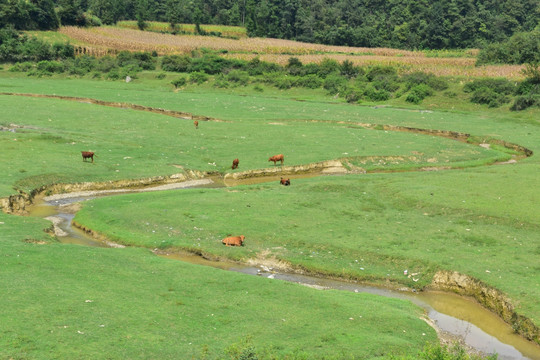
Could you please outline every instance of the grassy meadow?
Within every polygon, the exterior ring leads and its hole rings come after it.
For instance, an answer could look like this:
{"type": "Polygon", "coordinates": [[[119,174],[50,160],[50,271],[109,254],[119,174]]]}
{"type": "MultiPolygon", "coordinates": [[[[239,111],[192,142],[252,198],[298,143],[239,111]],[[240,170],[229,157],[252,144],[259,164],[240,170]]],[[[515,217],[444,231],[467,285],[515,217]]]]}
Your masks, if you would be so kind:
{"type": "Polygon", "coordinates": [[[87,202],[75,220],[116,241],[132,246],[125,249],[101,249],[59,244],[43,231],[51,222],[0,213],[0,284],[7,291],[0,299],[0,358],[157,358],[236,359],[255,351],[259,359],[388,358],[393,354],[415,356],[427,342],[434,342],[437,334],[420,318],[420,310],[407,302],[360,294],[325,291],[168,260],[153,255],[148,249],[186,249],[238,260],[253,258],[276,258],[312,272],[378,283],[388,282],[418,288],[428,285],[437,270],[454,270],[473,277],[506,293],[519,312],[540,327],[540,269],[536,260],[540,254],[540,178],[538,109],[513,114],[505,108],[493,110],[455,98],[434,97],[429,104],[414,107],[397,98],[383,106],[353,105],[326,95],[323,90],[292,89],[287,91],[264,87],[264,91],[254,91],[253,86],[217,89],[210,83],[174,89],[170,84],[173,74],[157,80],[155,72],[143,72],[131,83],[64,77],[33,78],[0,70],[0,92],[71,96],[163,108],[216,118],[221,121],[200,121],[196,130],[191,120],[122,108],[105,107],[84,102],[0,94],[0,146],[0,198],[49,184],[133,179],[187,172],[193,170],[224,173],[274,167],[266,160],[273,154],[285,153],[285,165],[301,165],[325,160],[345,159],[369,173],[292,180],[291,187],[279,186],[278,182],[213,189],[197,189],[108,197],[87,202]],[[512,153],[498,145],[488,148],[439,137],[364,128],[358,124],[391,125],[469,133],[478,141],[503,140],[533,149],[534,156],[509,164],[489,165],[511,159],[512,153]],[[246,236],[245,248],[222,247],[220,239],[229,234],[246,236]],[[81,161],[80,150],[94,150],[98,156],[93,164],[81,161]],[[444,171],[407,171],[424,167],[453,167],[444,171]],[[415,281],[402,275],[404,268],[419,274],[415,281]],[[233,158],[240,158],[239,170],[229,169],[233,158]]]}

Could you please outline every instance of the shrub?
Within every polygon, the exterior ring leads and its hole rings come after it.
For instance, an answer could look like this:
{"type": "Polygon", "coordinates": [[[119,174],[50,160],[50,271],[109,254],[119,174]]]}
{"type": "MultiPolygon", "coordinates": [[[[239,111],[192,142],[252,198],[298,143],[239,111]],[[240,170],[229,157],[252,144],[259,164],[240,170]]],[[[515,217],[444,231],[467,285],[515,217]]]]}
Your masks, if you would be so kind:
{"type": "Polygon", "coordinates": [[[347,80],[343,77],[339,75],[330,75],[325,78],[325,79],[323,83],[323,88],[327,90],[331,95],[336,94],[344,88],[347,82],[347,80]]]}
{"type": "Polygon", "coordinates": [[[276,78],[275,78],[274,82],[273,82],[276,87],[282,90],[284,90],[289,89],[293,87],[293,79],[292,81],[291,77],[285,76],[280,76],[276,78]]]}
{"type": "Polygon", "coordinates": [[[258,92],[262,92],[265,90],[259,85],[255,85],[253,89],[253,90],[258,92]]]}
{"type": "Polygon", "coordinates": [[[359,67],[354,65],[351,61],[347,60],[344,60],[346,61],[343,61],[339,68],[340,69],[340,73],[341,75],[350,79],[356,77],[360,71],[359,67]]]}
{"type": "Polygon", "coordinates": [[[33,69],[35,64],[31,62],[20,62],[22,63],[17,63],[10,67],[9,70],[9,71],[14,72],[26,72],[32,69],[33,69]]]}
{"type": "Polygon", "coordinates": [[[528,94],[530,95],[519,96],[515,98],[514,102],[510,108],[510,110],[515,111],[521,111],[533,106],[540,107],[540,95],[536,94],[528,94]]]}
{"type": "Polygon", "coordinates": [[[391,66],[376,65],[368,68],[366,72],[366,78],[371,82],[378,78],[384,77],[397,78],[397,69],[391,66]]]}
{"type": "Polygon", "coordinates": [[[67,43],[66,44],[60,43],[54,43],[52,46],[52,50],[53,54],[56,59],[61,59],[74,58],[75,56],[75,50],[74,48],[71,44],[67,43]]]}
{"type": "Polygon", "coordinates": [[[510,101],[510,99],[502,94],[499,93],[490,88],[486,87],[477,88],[473,93],[471,97],[471,102],[481,104],[487,104],[491,108],[500,106],[510,101]]]}
{"type": "Polygon", "coordinates": [[[192,58],[191,63],[188,70],[190,72],[203,72],[207,74],[217,74],[222,73],[225,69],[238,67],[238,63],[218,56],[214,54],[204,54],[202,57],[192,58]]]}
{"type": "Polygon", "coordinates": [[[114,68],[106,74],[106,78],[112,80],[118,80],[122,77],[118,68],[114,68]]]}
{"type": "Polygon", "coordinates": [[[474,92],[482,88],[486,88],[500,94],[509,95],[515,92],[516,86],[514,83],[504,78],[487,78],[485,79],[477,79],[469,83],[464,86],[463,91],[469,93],[474,92]]]}
{"type": "Polygon", "coordinates": [[[155,61],[151,54],[147,52],[136,52],[134,53],[126,51],[122,51],[117,55],[116,60],[119,67],[134,66],[141,69],[148,70],[155,70],[155,61]]]}
{"type": "Polygon", "coordinates": [[[424,84],[420,84],[413,87],[405,100],[408,102],[414,103],[415,104],[419,104],[424,98],[433,94],[433,91],[428,85],[424,84]]]}
{"type": "Polygon", "coordinates": [[[184,76],[176,78],[170,83],[176,88],[183,86],[187,83],[186,77],[184,76]]]}
{"type": "Polygon", "coordinates": [[[249,75],[246,71],[238,70],[233,70],[228,73],[226,78],[228,81],[236,83],[242,85],[247,85],[249,81],[249,75]]]}
{"type": "Polygon", "coordinates": [[[250,76],[262,75],[265,73],[278,72],[282,70],[278,64],[261,61],[258,57],[255,57],[246,64],[245,68],[248,72],[250,76]]]}
{"type": "Polygon", "coordinates": [[[476,65],[491,64],[519,64],[540,62],[540,29],[536,29],[529,32],[516,33],[509,39],[501,43],[494,43],[490,44],[479,52],[476,65]]]}
{"type": "Polygon", "coordinates": [[[161,61],[161,67],[164,71],[179,72],[187,72],[191,64],[191,58],[185,55],[179,56],[181,55],[171,55],[167,56],[164,56],[161,61]]]}
{"type": "Polygon", "coordinates": [[[56,61],[41,61],[37,64],[36,68],[39,72],[48,73],[63,73],[64,71],[64,64],[56,61]]]}
{"type": "Polygon", "coordinates": [[[155,77],[156,79],[161,80],[165,78],[166,76],[167,75],[163,72],[156,74],[155,77]]]}
{"type": "Polygon", "coordinates": [[[65,61],[66,71],[71,74],[78,75],[82,76],[96,69],[99,63],[93,56],[83,55],[74,59],[70,59],[65,61]]]}
{"type": "Polygon", "coordinates": [[[338,62],[332,59],[324,58],[319,65],[319,69],[318,73],[320,77],[325,78],[331,74],[339,73],[340,69],[340,66],[338,62]]]}
{"type": "Polygon", "coordinates": [[[416,85],[425,84],[429,86],[435,90],[446,90],[448,87],[448,83],[443,79],[432,74],[421,72],[413,72],[415,73],[408,74],[403,76],[403,81],[404,79],[407,89],[409,90],[416,85]]]}
{"type": "Polygon", "coordinates": [[[296,80],[296,86],[301,87],[313,89],[320,88],[323,84],[324,80],[319,77],[320,76],[313,74],[312,74],[300,77],[296,80]]]}
{"type": "Polygon", "coordinates": [[[363,94],[363,91],[359,89],[351,88],[352,89],[347,89],[345,94],[345,98],[348,103],[358,103],[361,98],[363,94]]]}
{"type": "Polygon", "coordinates": [[[370,86],[365,90],[364,95],[365,97],[373,101],[385,101],[391,98],[391,93],[383,89],[378,90],[372,86],[370,86]]]}
{"type": "Polygon", "coordinates": [[[118,67],[117,61],[116,58],[107,55],[107,56],[102,57],[98,63],[97,61],[96,67],[95,65],[96,70],[102,72],[102,73],[106,73],[112,70],[113,69],[118,67]]]}
{"type": "Polygon", "coordinates": [[[206,73],[199,71],[195,71],[197,72],[192,72],[189,77],[189,81],[193,83],[200,84],[204,83],[204,82],[208,81],[209,77],[206,73]]]}
{"type": "Polygon", "coordinates": [[[387,76],[380,76],[376,78],[375,79],[372,84],[378,90],[385,90],[391,93],[392,93],[399,89],[400,85],[398,81],[397,82],[397,77],[387,76]]]}
{"type": "Polygon", "coordinates": [[[286,66],[285,67],[289,74],[294,75],[300,75],[302,71],[303,64],[302,63],[298,58],[294,57],[290,57],[286,66]]]}
{"type": "Polygon", "coordinates": [[[220,75],[217,75],[214,83],[214,87],[221,88],[228,88],[230,84],[223,74],[218,74],[220,75]]]}

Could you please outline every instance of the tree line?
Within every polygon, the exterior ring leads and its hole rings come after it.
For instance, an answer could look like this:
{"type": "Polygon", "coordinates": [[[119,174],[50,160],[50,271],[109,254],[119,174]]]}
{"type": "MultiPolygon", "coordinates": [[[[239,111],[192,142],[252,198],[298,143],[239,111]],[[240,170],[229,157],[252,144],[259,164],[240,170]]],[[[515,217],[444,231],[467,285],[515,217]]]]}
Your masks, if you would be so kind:
{"type": "Polygon", "coordinates": [[[17,29],[56,29],[60,25],[87,25],[95,17],[105,24],[113,24],[120,20],[157,21],[169,22],[173,26],[179,23],[236,25],[245,26],[250,36],[281,38],[324,44],[369,47],[385,47],[409,49],[439,49],[484,47],[488,44],[501,42],[520,32],[528,32],[539,26],[540,8],[538,0],[332,0],[0,0],[0,28],[10,24],[17,29]]]}

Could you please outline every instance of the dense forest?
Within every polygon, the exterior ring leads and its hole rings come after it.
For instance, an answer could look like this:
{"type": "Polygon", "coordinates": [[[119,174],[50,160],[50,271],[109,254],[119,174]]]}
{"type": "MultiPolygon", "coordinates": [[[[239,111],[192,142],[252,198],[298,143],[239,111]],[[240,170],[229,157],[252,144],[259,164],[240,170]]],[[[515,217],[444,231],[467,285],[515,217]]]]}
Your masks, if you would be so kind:
{"type": "Polygon", "coordinates": [[[516,33],[529,32],[538,27],[540,19],[540,6],[537,0],[330,0],[15,0],[0,0],[0,28],[10,24],[17,29],[56,29],[60,25],[112,24],[119,20],[162,21],[174,24],[180,23],[242,25],[246,27],[250,36],[282,38],[325,44],[370,47],[386,47],[412,49],[476,48],[507,40],[516,33]]]}

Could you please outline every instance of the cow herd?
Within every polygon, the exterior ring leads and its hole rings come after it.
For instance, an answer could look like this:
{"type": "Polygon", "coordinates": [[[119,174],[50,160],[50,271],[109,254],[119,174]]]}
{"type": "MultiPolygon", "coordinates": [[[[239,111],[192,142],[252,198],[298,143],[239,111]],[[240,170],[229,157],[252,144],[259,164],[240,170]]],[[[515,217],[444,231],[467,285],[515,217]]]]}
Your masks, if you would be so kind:
{"type": "MultiPolygon", "coordinates": [[[[221,242],[227,246],[243,246],[244,241],[245,237],[243,234],[238,236],[225,237],[221,242]]],[[[94,161],[95,153],[91,151],[81,151],[83,161],[86,162],[90,158],[93,164],[94,161]]],[[[284,154],[279,154],[270,157],[267,161],[274,161],[274,167],[279,160],[283,166],[284,158],[284,154]]],[[[280,183],[281,185],[288,186],[290,185],[290,179],[285,179],[281,176],[280,183]]],[[[237,158],[232,161],[232,169],[237,169],[239,165],[239,159],[237,158]]],[[[195,128],[198,129],[198,121],[196,119],[194,123],[195,128]]]]}

